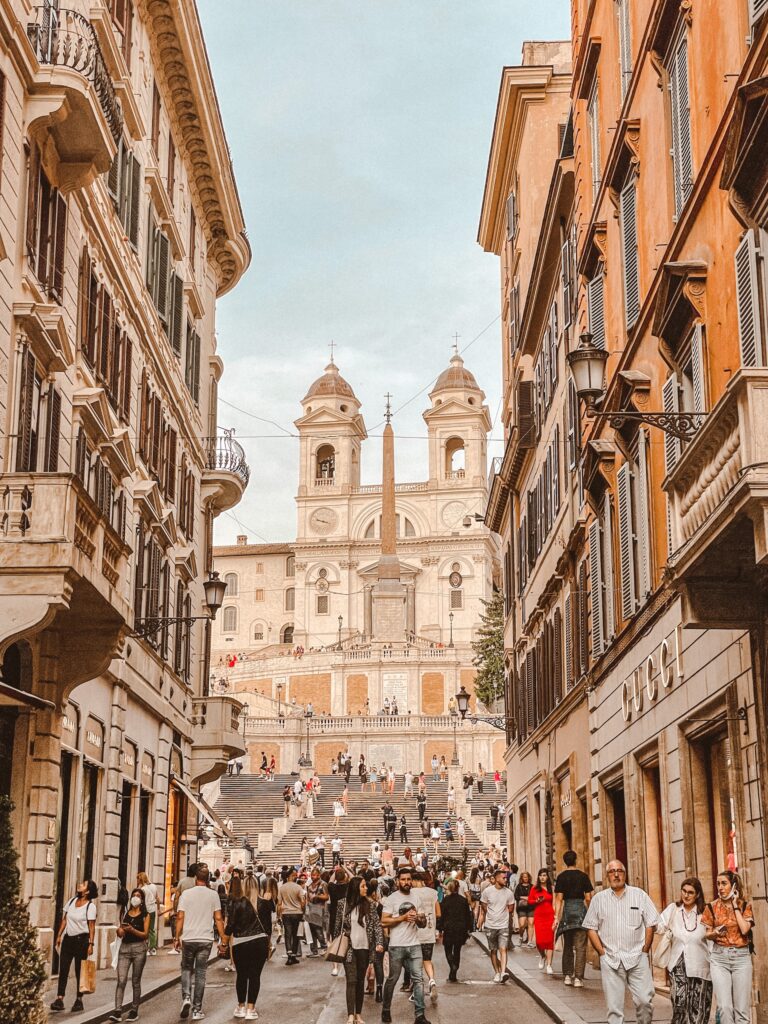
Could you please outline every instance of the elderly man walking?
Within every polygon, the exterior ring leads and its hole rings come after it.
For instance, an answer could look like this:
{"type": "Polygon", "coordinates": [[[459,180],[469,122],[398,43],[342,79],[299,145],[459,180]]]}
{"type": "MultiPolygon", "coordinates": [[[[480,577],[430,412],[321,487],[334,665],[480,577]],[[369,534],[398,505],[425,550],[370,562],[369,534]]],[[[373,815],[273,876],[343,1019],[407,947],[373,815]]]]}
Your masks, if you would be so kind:
{"type": "Polygon", "coordinates": [[[587,930],[590,942],[600,957],[601,977],[607,1008],[607,1024],[623,1024],[625,991],[629,989],[635,1006],[637,1024],[651,1024],[653,1016],[654,983],[648,954],[652,944],[655,928],[660,916],[645,890],[626,884],[626,868],[620,861],[614,860],[607,865],[607,875],[610,888],[602,890],[592,897],[582,927],[587,930]]]}

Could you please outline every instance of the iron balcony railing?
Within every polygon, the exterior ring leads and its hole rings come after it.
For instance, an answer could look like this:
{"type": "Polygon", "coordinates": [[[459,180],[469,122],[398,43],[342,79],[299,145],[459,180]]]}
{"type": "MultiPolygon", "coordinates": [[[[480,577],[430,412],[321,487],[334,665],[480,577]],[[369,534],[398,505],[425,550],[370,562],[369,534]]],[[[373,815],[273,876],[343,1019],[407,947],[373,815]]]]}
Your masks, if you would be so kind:
{"type": "Polygon", "coordinates": [[[40,64],[66,67],[78,72],[92,84],[114,141],[118,142],[122,133],[123,115],[93,27],[86,17],[76,11],[55,8],[48,4],[34,8],[34,19],[28,26],[28,34],[40,64]]]}
{"type": "Polygon", "coordinates": [[[249,482],[250,472],[243,447],[233,438],[233,431],[224,430],[221,435],[203,440],[206,453],[206,469],[211,470],[219,470],[233,473],[241,478],[245,487],[249,482]]]}

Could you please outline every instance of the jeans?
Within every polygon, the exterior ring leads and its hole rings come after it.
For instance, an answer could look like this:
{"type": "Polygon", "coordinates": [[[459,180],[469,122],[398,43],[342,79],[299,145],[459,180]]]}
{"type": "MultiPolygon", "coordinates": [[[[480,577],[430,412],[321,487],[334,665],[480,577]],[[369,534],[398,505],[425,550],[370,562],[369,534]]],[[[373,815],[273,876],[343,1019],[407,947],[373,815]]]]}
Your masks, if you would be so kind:
{"type": "Polygon", "coordinates": [[[148,940],[148,948],[151,950],[157,949],[158,943],[157,928],[156,930],[157,914],[156,910],[149,913],[150,921],[148,940]]]}
{"type": "Polygon", "coordinates": [[[403,966],[409,972],[412,983],[416,1017],[424,1016],[423,961],[420,945],[398,947],[389,946],[390,969],[388,978],[384,988],[382,1009],[387,1011],[391,1009],[392,997],[403,966]]]}
{"type": "Polygon", "coordinates": [[[57,993],[58,997],[63,997],[66,990],[70,966],[74,963],[77,993],[77,997],[81,996],[80,985],[81,962],[87,958],[89,941],[88,932],[74,936],[65,934],[62,939],[60,952],[59,969],[57,993]]]}
{"type": "Polygon", "coordinates": [[[562,967],[563,975],[584,979],[586,960],[587,932],[583,929],[574,929],[563,932],[562,936],[563,940],[562,967]]]}
{"type": "Polygon", "coordinates": [[[602,985],[607,1007],[607,1024],[624,1024],[624,1004],[626,988],[629,988],[635,1007],[637,1024],[651,1024],[653,1010],[652,1006],[655,989],[649,959],[644,953],[636,965],[628,969],[620,964],[617,968],[611,967],[603,956],[600,961],[600,969],[602,985]]]}
{"type": "Polygon", "coordinates": [[[205,987],[207,966],[213,942],[207,941],[194,941],[188,942],[182,940],[181,973],[181,983],[182,1001],[192,1001],[193,1010],[201,1010],[205,987]]]}
{"type": "Polygon", "coordinates": [[[749,1024],[751,1017],[752,972],[752,957],[747,947],[729,947],[713,946],[710,957],[712,982],[719,1012],[721,1024],[749,1024]]]}
{"type": "Polygon", "coordinates": [[[124,994],[130,972],[132,976],[132,996],[131,1009],[138,1009],[141,998],[141,979],[147,957],[147,942],[131,942],[126,944],[124,939],[120,947],[117,966],[117,982],[115,994],[115,1009],[119,1011],[122,1007],[124,994]]]}
{"type": "Polygon", "coordinates": [[[236,991],[238,1004],[242,1006],[247,1003],[255,1006],[260,990],[260,978],[268,953],[268,936],[262,936],[232,946],[232,958],[236,971],[236,991]]]}
{"type": "Polygon", "coordinates": [[[346,980],[346,1002],[348,1015],[360,1015],[363,1006],[365,982],[369,960],[369,952],[368,948],[358,949],[353,948],[350,952],[352,957],[344,961],[344,968],[346,980]]]}
{"type": "Polygon", "coordinates": [[[299,948],[298,927],[303,918],[301,914],[284,914],[282,918],[284,929],[284,938],[286,951],[290,959],[299,957],[299,948]]]}
{"type": "Polygon", "coordinates": [[[439,777],[438,768],[433,768],[432,775],[433,781],[439,781],[439,777]]]}
{"type": "Polygon", "coordinates": [[[326,944],[325,933],[322,924],[307,922],[311,935],[310,952],[317,953],[319,948],[325,948],[326,944]]]}

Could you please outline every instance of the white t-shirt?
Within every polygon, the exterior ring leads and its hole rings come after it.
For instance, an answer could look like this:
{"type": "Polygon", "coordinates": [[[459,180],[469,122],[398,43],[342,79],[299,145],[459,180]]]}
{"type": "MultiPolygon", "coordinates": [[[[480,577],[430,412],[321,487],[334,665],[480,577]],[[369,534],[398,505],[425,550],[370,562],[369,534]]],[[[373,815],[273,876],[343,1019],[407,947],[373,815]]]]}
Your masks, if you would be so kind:
{"type": "Polygon", "coordinates": [[[436,825],[431,828],[431,837],[433,840],[440,839],[441,835],[441,831],[440,826],[436,825]]]}
{"type": "Polygon", "coordinates": [[[482,892],[481,902],[486,908],[486,914],[484,922],[485,927],[496,930],[509,928],[509,908],[514,907],[514,898],[509,889],[505,886],[499,889],[494,885],[490,885],[482,892]]]}
{"type": "Polygon", "coordinates": [[[367,930],[365,924],[361,925],[358,919],[358,914],[355,909],[350,916],[351,926],[350,940],[353,949],[369,949],[367,930]]]}
{"type": "MultiPolygon", "coordinates": [[[[382,902],[383,913],[396,918],[412,909],[419,909],[420,905],[418,895],[421,890],[413,890],[407,896],[398,890],[385,898],[382,902]]],[[[390,927],[390,947],[418,946],[420,942],[418,935],[419,930],[414,922],[404,921],[390,927]]]]}
{"type": "Polygon", "coordinates": [[[88,921],[95,921],[97,917],[97,911],[96,904],[90,901],[79,907],[76,905],[76,901],[73,897],[65,907],[66,921],[65,934],[73,937],[82,934],[87,934],[89,930],[88,925],[88,921]]]}
{"type": "Polygon", "coordinates": [[[434,943],[436,934],[436,918],[435,905],[437,901],[437,891],[429,887],[421,887],[411,891],[418,897],[418,903],[420,911],[426,916],[427,922],[425,928],[418,928],[418,941],[421,943],[434,943]]]}
{"type": "Polygon", "coordinates": [[[467,881],[464,879],[456,879],[458,887],[458,893],[467,899],[469,889],[467,881]]]}
{"type": "Polygon", "coordinates": [[[145,897],[145,903],[147,911],[150,914],[156,911],[157,905],[157,888],[155,884],[151,882],[141,887],[145,897]]]}
{"type": "Polygon", "coordinates": [[[342,842],[341,838],[334,838],[331,845],[332,847],[332,852],[337,853],[341,851],[342,846],[342,842]]]}
{"type": "Polygon", "coordinates": [[[193,942],[212,942],[214,937],[214,913],[221,910],[221,902],[218,894],[206,886],[197,885],[184,891],[179,899],[178,911],[184,913],[184,918],[182,934],[182,941],[193,942]]]}

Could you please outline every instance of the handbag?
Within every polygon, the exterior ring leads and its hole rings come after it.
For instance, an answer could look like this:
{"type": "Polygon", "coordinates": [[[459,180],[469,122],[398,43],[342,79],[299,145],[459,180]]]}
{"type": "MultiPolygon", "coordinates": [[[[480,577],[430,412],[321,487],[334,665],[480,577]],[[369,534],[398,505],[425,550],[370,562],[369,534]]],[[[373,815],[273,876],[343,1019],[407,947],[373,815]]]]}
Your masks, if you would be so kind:
{"type": "Polygon", "coordinates": [[[350,941],[349,936],[342,932],[339,936],[331,941],[325,956],[326,961],[337,963],[344,963],[349,949],[350,941]]]}
{"type": "Polygon", "coordinates": [[[667,930],[663,934],[653,952],[652,957],[653,966],[664,969],[668,967],[671,958],[673,938],[671,930],[667,930]]]}
{"type": "Polygon", "coordinates": [[[96,991],[96,964],[94,960],[86,959],[81,963],[80,980],[79,988],[82,993],[91,994],[96,991]]]}

